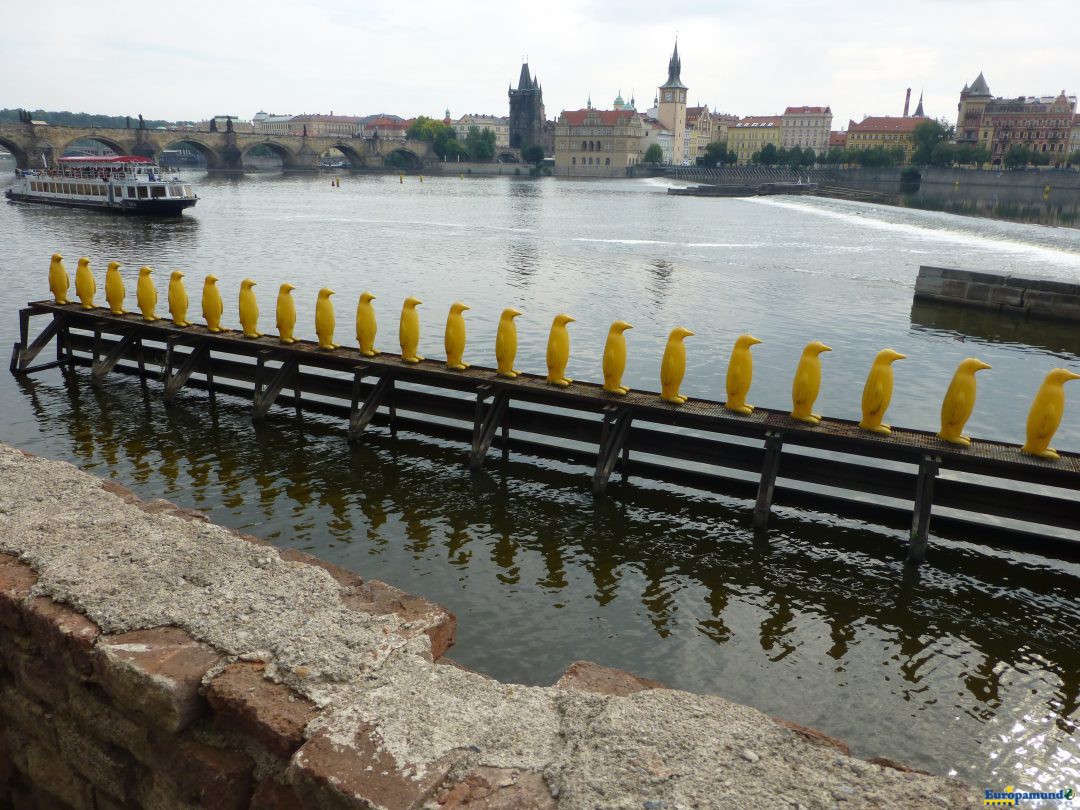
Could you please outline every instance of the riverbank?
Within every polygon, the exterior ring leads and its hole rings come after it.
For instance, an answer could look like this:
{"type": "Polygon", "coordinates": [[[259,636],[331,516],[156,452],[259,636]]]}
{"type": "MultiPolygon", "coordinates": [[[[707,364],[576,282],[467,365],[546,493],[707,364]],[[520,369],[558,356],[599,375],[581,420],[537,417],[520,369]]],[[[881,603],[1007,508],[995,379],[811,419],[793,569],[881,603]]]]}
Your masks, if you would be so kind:
{"type": "Polygon", "coordinates": [[[961,807],[977,805],[975,791],[959,782],[850,758],[840,743],[725,700],[671,690],[628,674],[578,662],[550,688],[504,684],[439,660],[453,636],[453,616],[435,605],[297,552],[284,552],[206,521],[204,515],[159,501],[144,503],[113,483],[0,444],[0,608],[6,748],[0,748],[0,797],[23,796],[32,787],[76,806],[148,806],[168,795],[222,807],[317,806],[332,799],[344,807],[457,807],[483,798],[487,807],[703,807],[719,804],[824,807],[843,800],[854,806],[961,807]]]}

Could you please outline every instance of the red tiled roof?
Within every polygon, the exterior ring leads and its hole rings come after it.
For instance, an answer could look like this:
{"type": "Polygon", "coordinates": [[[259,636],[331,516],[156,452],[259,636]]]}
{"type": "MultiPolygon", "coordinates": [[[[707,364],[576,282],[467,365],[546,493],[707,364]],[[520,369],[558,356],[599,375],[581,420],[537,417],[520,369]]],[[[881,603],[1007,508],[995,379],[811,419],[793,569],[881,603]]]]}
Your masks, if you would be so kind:
{"type": "Polygon", "coordinates": [[[829,138],[829,146],[846,146],[847,133],[843,131],[831,131],[829,138]]]}
{"type": "Polygon", "coordinates": [[[691,117],[698,118],[704,113],[708,113],[708,108],[703,106],[696,107],[686,107],[686,116],[688,121],[691,117]]]}
{"type": "Polygon", "coordinates": [[[784,115],[801,114],[831,114],[831,109],[827,106],[823,107],[815,106],[790,106],[785,109],[784,115]]]}
{"type": "Polygon", "coordinates": [[[584,125],[587,116],[594,113],[598,116],[601,124],[610,126],[631,118],[636,114],[632,111],[614,110],[599,110],[586,108],[573,111],[563,111],[561,116],[568,125],[575,126],[584,125]]]}
{"type": "Polygon", "coordinates": [[[735,127],[764,126],[774,126],[779,127],[782,123],[781,116],[746,116],[738,120],[735,127]]]}
{"type": "Polygon", "coordinates": [[[361,118],[350,116],[337,116],[329,115],[314,114],[310,115],[304,115],[294,116],[290,121],[296,123],[318,122],[327,123],[349,123],[354,124],[360,122],[361,118]]]}
{"type": "Polygon", "coordinates": [[[369,128],[374,127],[381,127],[391,129],[407,129],[408,125],[406,121],[383,117],[378,117],[366,123],[365,127],[369,128]]]}
{"type": "Polygon", "coordinates": [[[870,116],[859,122],[850,121],[848,131],[853,132],[911,132],[921,123],[930,119],[923,117],[870,116]]]}

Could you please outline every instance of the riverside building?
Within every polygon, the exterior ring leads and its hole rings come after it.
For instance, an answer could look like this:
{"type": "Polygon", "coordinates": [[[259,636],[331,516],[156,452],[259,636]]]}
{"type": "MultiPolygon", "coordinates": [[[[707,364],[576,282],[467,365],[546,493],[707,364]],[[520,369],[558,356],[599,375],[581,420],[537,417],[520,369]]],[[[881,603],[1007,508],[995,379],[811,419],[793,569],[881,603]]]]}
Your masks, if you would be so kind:
{"type": "Polygon", "coordinates": [[[664,127],[672,133],[675,154],[673,162],[677,164],[689,162],[690,157],[689,152],[690,146],[686,131],[687,119],[687,98],[688,88],[681,80],[681,60],[679,56],[676,42],[668,67],[668,76],[666,82],[658,88],[657,118],[664,127]]]}
{"type": "Polygon", "coordinates": [[[922,115],[904,117],[888,116],[868,116],[860,122],[849,120],[845,147],[852,150],[863,150],[881,147],[888,151],[900,146],[904,152],[904,164],[909,163],[915,148],[913,133],[918,125],[930,119],[922,115]]]}
{"type": "Polygon", "coordinates": [[[556,125],[555,142],[555,175],[570,177],[626,177],[628,167],[642,163],[644,154],[645,126],[641,117],[633,109],[601,110],[587,108],[562,112],[556,125]]]}
{"type": "Polygon", "coordinates": [[[739,119],[736,123],[727,125],[728,150],[737,154],[737,165],[744,166],[751,163],[753,155],[758,152],[767,144],[772,144],[779,149],[781,145],[782,116],[747,116],[739,119]]]}
{"type": "Polygon", "coordinates": [[[1067,96],[1064,90],[1056,96],[1022,96],[1014,98],[993,97],[984,76],[981,72],[971,85],[965,85],[960,94],[956,132],[956,142],[984,147],[991,154],[991,165],[1001,165],[1005,155],[1013,144],[1025,146],[1048,158],[1050,165],[1063,165],[1068,157],[1072,126],[1077,104],[1076,95],[1067,96]]]}
{"type": "Polygon", "coordinates": [[[832,120],[832,113],[829,106],[788,106],[781,117],[781,146],[789,149],[795,147],[802,149],[811,149],[818,155],[824,154],[828,149],[832,120]]]}

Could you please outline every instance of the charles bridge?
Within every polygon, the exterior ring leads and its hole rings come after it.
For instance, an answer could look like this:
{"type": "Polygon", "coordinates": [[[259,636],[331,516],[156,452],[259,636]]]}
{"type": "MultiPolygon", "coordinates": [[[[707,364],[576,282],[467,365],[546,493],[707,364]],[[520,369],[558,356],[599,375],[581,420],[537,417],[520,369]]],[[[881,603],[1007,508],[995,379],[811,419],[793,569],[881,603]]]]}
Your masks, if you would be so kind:
{"type": "Polygon", "coordinates": [[[13,154],[20,169],[41,166],[43,158],[51,165],[77,142],[89,139],[107,146],[119,155],[137,155],[160,160],[163,151],[182,146],[197,150],[205,158],[208,171],[242,171],[244,154],[261,145],[280,158],[283,170],[313,170],[318,168],[321,157],[334,149],[354,168],[380,168],[391,165],[412,169],[427,169],[437,164],[437,157],[428,142],[352,137],[277,135],[223,131],[166,130],[139,128],[90,128],[21,123],[0,123],[0,146],[13,154]]]}

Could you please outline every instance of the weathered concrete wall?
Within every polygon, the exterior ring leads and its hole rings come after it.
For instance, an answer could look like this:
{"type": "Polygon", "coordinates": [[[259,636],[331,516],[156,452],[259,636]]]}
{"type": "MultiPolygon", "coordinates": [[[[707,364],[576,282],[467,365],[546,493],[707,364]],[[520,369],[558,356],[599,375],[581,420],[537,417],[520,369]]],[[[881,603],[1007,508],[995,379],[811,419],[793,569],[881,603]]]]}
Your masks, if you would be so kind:
{"type": "Polygon", "coordinates": [[[0,444],[0,806],[110,810],[117,808],[410,808],[611,808],[740,806],[976,807],[976,791],[952,780],[852,758],[841,742],[720,699],[682,693],[624,673],[579,661],[553,687],[505,685],[447,662],[440,655],[452,643],[455,619],[442,608],[303,554],[278,551],[260,541],[205,522],[204,516],[161,501],[141,503],[128,491],[61,463],[37,459],[0,444]]]}
{"type": "Polygon", "coordinates": [[[915,285],[915,300],[940,301],[993,310],[1010,314],[1080,321],[1080,283],[993,272],[921,266],[915,285]]]}

